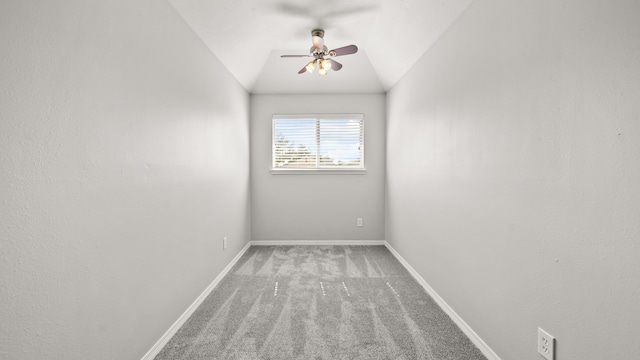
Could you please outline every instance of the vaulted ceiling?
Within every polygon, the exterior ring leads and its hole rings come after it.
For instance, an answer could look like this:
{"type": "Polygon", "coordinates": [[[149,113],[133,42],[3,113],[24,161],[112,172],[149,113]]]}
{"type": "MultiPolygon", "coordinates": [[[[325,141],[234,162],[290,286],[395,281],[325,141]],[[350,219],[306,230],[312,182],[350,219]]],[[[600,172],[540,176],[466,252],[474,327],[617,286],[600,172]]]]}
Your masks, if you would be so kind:
{"type": "Polygon", "coordinates": [[[257,94],[350,93],[381,93],[390,89],[416,62],[468,6],[472,0],[324,0],[320,1],[300,0],[168,0],[194,31],[228,69],[249,92],[257,94]],[[358,45],[359,51],[355,54],[334,58],[345,66],[339,71],[330,71],[327,76],[320,77],[317,72],[298,74],[299,70],[308,62],[309,58],[280,58],[284,54],[308,55],[311,44],[311,29],[320,28],[325,30],[324,43],[330,49],[352,44],[358,45]]]}

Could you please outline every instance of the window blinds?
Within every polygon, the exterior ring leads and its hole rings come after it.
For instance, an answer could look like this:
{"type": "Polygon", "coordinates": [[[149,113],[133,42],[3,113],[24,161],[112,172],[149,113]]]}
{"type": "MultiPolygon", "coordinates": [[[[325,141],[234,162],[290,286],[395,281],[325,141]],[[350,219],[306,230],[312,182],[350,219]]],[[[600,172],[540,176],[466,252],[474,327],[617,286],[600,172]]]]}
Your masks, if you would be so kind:
{"type": "Polygon", "coordinates": [[[273,115],[273,168],[287,169],[364,169],[364,123],[362,114],[349,114],[347,115],[273,115]]]}

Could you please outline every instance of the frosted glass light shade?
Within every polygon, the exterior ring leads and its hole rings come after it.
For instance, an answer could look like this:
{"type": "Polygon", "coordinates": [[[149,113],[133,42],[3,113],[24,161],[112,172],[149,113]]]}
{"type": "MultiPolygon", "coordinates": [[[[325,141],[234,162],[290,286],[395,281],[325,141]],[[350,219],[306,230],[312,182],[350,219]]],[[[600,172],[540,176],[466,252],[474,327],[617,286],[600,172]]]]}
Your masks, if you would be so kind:
{"type": "Polygon", "coordinates": [[[315,60],[311,61],[306,65],[306,68],[307,72],[312,73],[314,71],[315,67],[315,60]]]}

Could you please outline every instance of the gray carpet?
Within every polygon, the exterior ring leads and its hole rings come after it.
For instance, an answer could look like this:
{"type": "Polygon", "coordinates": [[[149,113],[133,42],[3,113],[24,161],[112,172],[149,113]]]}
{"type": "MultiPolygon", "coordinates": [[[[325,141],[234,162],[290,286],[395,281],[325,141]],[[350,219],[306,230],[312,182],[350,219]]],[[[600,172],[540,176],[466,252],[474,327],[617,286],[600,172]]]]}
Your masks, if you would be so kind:
{"type": "Polygon", "coordinates": [[[156,360],[173,359],[422,359],[457,360],[486,359],[481,353],[384,246],[252,246],[157,356],[156,360]]]}

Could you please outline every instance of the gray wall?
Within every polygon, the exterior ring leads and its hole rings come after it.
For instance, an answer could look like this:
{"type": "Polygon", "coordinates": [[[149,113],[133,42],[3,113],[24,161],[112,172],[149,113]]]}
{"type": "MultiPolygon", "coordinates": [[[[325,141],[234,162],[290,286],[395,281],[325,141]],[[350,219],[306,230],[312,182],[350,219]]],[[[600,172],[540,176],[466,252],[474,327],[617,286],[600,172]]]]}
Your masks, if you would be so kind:
{"type": "Polygon", "coordinates": [[[537,360],[536,327],[543,327],[558,339],[557,360],[601,359],[640,359],[640,299],[640,165],[640,2],[634,0],[607,2],[589,0],[541,1],[476,0],[425,56],[388,94],[387,143],[387,240],[502,359],[537,360]]]}
{"type": "Polygon", "coordinates": [[[167,2],[147,0],[36,2],[12,0],[0,4],[0,200],[0,359],[140,359],[249,240],[249,95],[200,41],[167,2]],[[221,237],[230,236],[229,248],[222,252],[221,237]]]}
{"type": "Polygon", "coordinates": [[[384,170],[385,166],[384,139],[385,94],[368,95],[251,95],[251,195],[252,240],[384,240],[384,170]],[[363,113],[365,125],[365,165],[368,172],[364,175],[270,175],[271,159],[272,115],[287,113],[363,113]],[[364,227],[356,227],[357,217],[364,218],[364,227]]]}

